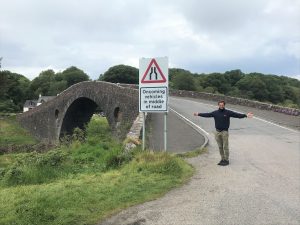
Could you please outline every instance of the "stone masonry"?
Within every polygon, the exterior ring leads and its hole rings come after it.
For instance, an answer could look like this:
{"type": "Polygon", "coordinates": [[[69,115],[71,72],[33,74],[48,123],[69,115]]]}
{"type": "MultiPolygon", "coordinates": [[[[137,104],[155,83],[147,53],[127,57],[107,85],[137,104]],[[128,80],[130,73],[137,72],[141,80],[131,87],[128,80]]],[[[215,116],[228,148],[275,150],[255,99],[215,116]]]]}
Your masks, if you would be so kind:
{"type": "Polygon", "coordinates": [[[86,81],[74,85],[65,90],[52,100],[41,105],[27,112],[18,115],[17,118],[20,124],[31,132],[34,136],[43,141],[49,143],[57,143],[62,134],[71,132],[76,127],[82,128],[84,124],[88,122],[96,109],[101,109],[105,115],[115,135],[121,138],[125,138],[131,126],[139,114],[138,109],[138,91],[134,89],[119,86],[111,83],[96,81],[86,81]]]}

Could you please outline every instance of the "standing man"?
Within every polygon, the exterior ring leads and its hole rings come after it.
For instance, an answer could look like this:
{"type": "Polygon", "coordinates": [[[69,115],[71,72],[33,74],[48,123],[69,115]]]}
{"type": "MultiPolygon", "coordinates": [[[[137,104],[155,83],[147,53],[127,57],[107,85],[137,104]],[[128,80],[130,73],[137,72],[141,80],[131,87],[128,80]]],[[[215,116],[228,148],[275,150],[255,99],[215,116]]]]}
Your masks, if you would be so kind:
{"type": "Polygon", "coordinates": [[[207,117],[213,117],[215,121],[215,127],[216,129],[215,138],[219,147],[220,154],[221,156],[221,160],[218,164],[218,165],[225,166],[229,165],[229,157],[228,136],[228,131],[230,124],[230,117],[237,118],[252,118],[254,114],[250,112],[246,114],[242,114],[225,109],[225,101],[218,101],[218,105],[219,109],[209,113],[194,113],[194,116],[207,117]]]}

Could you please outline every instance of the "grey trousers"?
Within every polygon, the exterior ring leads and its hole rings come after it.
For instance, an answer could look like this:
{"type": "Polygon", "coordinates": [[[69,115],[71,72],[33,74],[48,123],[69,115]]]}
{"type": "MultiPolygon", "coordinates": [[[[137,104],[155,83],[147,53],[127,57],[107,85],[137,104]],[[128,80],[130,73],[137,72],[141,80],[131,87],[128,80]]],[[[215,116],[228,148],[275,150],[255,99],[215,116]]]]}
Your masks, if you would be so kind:
{"type": "Polygon", "coordinates": [[[222,160],[229,160],[229,149],[228,144],[229,146],[228,139],[228,131],[222,131],[220,132],[216,131],[215,136],[215,138],[217,142],[219,149],[222,160]]]}

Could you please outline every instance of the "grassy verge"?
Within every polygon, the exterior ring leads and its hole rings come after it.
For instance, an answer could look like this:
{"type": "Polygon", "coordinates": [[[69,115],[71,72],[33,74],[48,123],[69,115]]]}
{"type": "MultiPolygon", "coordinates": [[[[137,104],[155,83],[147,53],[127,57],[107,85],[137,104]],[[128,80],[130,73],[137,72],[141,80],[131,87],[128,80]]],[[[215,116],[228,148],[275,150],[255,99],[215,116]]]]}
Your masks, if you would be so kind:
{"type": "Polygon", "coordinates": [[[12,114],[13,115],[0,115],[0,146],[3,147],[7,147],[19,145],[29,145],[36,144],[37,142],[25,129],[21,128],[19,124],[16,121],[16,116],[12,114]]]}
{"type": "Polygon", "coordinates": [[[63,225],[70,224],[94,224],[106,217],[126,207],[156,198],[187,180],[193,174],[193,168],[180,158],[166,153],[153,153],[136,150],[131,154],[124,155],[121,144],[112,138],[106,119],[94,117],[86,130],[84,137],[78,131],[69,143],[46,153],[37,153],[7,154],[0,156],[0,224],[6,225],[11,224],[29,225],[40,224],[46,225],[51,224],[63,225]]]}
{"type": "Polygon", "coordinates": [[[204,148],[200,148],[193,151],[185,152],[186,153],[181,153],[175,154],[179,157],[184,158],[191,158],[196,157],[200,155],[208,152],[208,150],[205,146],[204,148]]]}

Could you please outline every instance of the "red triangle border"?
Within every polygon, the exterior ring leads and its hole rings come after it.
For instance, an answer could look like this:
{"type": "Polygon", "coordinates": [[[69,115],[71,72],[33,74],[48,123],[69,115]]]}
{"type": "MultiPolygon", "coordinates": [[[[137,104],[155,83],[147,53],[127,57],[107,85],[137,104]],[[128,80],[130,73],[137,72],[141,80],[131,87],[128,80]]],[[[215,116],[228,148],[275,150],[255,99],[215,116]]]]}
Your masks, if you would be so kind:
{"type": "Polygon", "coordinates": [[[166,81],[166,79],[159,66],[154,58],[150,61],[148,68],[146,70],[146,72],[145,72],[141,81],[141,83],[165,83],[166,81]],[[152,65],[152,64],[156,64],[155,65],[162,78],[162,80],[156,80],[146,81],[145,79],[152,65]]]}

